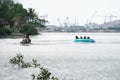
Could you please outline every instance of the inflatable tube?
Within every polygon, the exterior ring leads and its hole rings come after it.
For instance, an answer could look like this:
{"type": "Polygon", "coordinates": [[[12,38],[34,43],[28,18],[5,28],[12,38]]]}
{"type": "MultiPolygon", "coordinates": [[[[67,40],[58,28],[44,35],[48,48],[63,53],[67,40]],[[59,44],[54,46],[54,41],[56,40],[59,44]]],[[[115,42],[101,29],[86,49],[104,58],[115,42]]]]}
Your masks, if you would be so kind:
{"type": "Polygon", "coordinates": [[[92,39],[75,39],[74,42],[90,42],[94,43],[96,41],[92,39]]]}

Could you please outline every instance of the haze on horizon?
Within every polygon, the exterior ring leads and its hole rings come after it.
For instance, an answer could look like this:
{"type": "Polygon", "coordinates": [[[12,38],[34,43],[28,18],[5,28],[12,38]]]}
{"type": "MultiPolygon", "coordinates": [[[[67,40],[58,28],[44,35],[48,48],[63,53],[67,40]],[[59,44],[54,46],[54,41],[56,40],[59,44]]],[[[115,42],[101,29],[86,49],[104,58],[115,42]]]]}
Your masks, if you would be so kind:
{"type": "Polygon", "coordinates": [[[120,0],[16,0],[20,3],[22,3],[25,8],[34,8],[36,12],[37,12],[39,16],[46,15],[46,18],[49,22],[49,24],[59,25],[59,23],[58,19],[59,19],[61,23],[65,22],[67,18],[67,22],[69,22],[71,24],[77,24],[82,25],[86,24],[87,20],[89,22],[94,22],[99,24],[104,23],[104,21],[110,21],[110,18],[109,16],[113,16],[115,17],[111,17],[111,20],[116,20],[120,19],[120,4],[119,6],[120,0]],[[107,20],[105,20],[105,16],[107,16],[106,19],[107,20]]]}

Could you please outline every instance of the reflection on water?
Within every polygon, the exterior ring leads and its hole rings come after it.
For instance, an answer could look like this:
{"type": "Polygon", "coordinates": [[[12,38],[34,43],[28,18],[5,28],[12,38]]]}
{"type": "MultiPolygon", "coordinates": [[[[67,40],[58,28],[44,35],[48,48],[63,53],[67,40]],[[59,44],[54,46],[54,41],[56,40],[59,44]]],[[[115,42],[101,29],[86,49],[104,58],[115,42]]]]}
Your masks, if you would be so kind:
{"type": "Polygon", "coordinates": [[[26,69],[23,69],[11,68],[10,64],[8,63],[10,58],[14,56],[19,52],[24,55],[25,59],[28,61],[32,59],[32,58],[36,58],[39,62],[50,70],[53,74],[53,75],[57,77],[61,80],[109,80],[119,80],[120,78],[120,55],[119,51],[120,45],[120,33],[44,33],[41,35],[35,36],[31,36],[32,42],[32,44],[30,45],[24,45],[24,46],[19,43],[22,39],[0,39],[0,80],[32,80],[30,75],[34,73],[36,73],[37,69],[30,68],[26,69]],[[89,36],[97,41],[95,42],[97,43],[77,43],[73,42],[75,35],[82,36],[87,35],[85,36],[89,36]]]}

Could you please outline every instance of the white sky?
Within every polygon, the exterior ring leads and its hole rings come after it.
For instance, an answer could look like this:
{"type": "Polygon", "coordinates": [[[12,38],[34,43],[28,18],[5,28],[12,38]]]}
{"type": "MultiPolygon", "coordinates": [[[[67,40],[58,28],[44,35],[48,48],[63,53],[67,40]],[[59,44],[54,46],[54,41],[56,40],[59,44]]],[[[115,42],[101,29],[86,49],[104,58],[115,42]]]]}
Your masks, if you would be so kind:
{"type": "MultiPolygon", "coordinates": [[[[51,24],[58,24],[59,26],[58,18],[60,19],[61,23],[62,23],[66,21],[66,17],[68,17],[68,22],[71,24],[78,23],[76,24],[84,25],[87,21],[88,19],[90,22],[103,23],[105,20],[105,16],[108,16],[113,15],[118,17],[113,17],[111,18],[112,20],[116,19],[120,19],[120,0],[17,0],[21,3],[22,3],[25,8],[34,8],[35,10],[38,14],[40,16],[47,14],[49,16],[46,18],[50,23],[51,24]],[[94,14],[94,18],[93,16],[94,14]]],[[[108,18],[106,18],[106,22],[107,21],[111,20],[108,18]]]]}

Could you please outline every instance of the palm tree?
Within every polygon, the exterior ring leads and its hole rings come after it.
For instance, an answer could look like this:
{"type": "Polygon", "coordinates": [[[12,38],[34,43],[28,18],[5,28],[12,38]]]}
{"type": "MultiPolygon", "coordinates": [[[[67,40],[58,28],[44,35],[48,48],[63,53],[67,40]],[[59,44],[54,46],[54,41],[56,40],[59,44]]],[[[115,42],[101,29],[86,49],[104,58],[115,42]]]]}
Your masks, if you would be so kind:
{"type": "Polygon", "coordinates": [[[34,9],[30,8],[28,10],[28,16],[27,14],[28,18],[28,21],[31,22],[32,22],[38,17],[37,14],[36,14],[34,9]]]}
{"type": "Polygon", "coordinates": [[[28,22],[32,22],[33,23],[37,26],[44,27],[42,26],[46,27],[44,26],[47,21],[44,19],[40,19],[36,13],[34,9],[30,8],[28,10],[28,22]]]}
{"type": "Polygon", "coordinates": [[[26,17],[27,13],[27,10],[23,8],[22,4],[18,3],[17,3],[13,5],[8,12],[8,16],[10,23],[12,23],[11,27],[12,26],[14,26],[14,28],[19,29],[21,25],[27,21],[26,17]]]}

